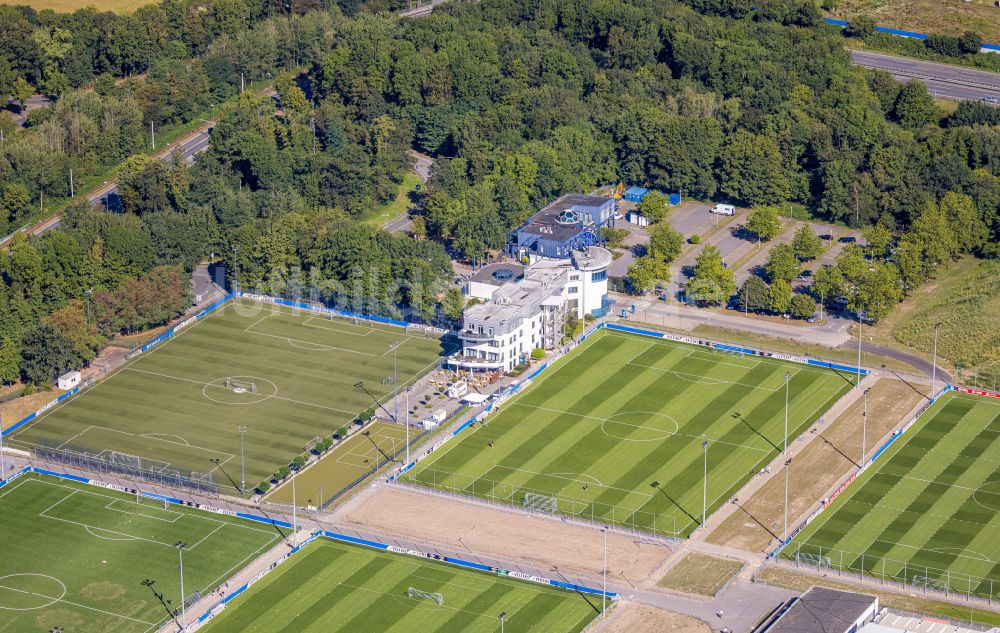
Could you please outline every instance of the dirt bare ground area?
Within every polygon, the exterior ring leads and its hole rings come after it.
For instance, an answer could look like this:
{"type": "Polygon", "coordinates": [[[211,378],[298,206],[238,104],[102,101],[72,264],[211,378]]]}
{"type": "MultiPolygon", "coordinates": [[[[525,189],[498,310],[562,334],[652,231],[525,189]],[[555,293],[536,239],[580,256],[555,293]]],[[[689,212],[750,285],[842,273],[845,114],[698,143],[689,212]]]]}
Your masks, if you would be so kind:
{"type": "Polygon", "coordinates": [[[626,601],[622,601],[610,613],[607,619],[590,630],[594,633],[710,633],[711,630],[707,624],[695,618],[656,608],[648,605],[626,601]]]}
{"type": "Polygon", "coordinates": [[[676,562],[658,582],[660,587],[684,593],[691,593],[714,598],[722,588],[735,576],[740,572],[744,565],[742,561],[694,552],[687,552],[682,559],[676,562]]]}
{"type": "MultiPolygon", "coordinates": [[[[828,426],[805,436],[810,442],[793,460],[788,472],[789,530],[807,513],[814,509],[834,485],[856,467],[861,455],[864,398],[859,398],[828,426]]],[[[740,549],[746,551],[765,552],[780,541],[784,527],[783,517],[785,476],[779,472],[750,498],[736,500],[739,508],[706,538],[706,542],[740,549]]],[[[890,432],[910,413],[924,397],[903,381],[881,377],[871,388],[868,398],[868,420],[866,438],[866,452],[870,455],[890,432]]]]}
{"type": "MultiPolygon", "coordinates": [[[[545,518],[513,513],[399,488],[381,486],[372,492],[358,496],[339,510],[337,520],[351,525],[385,532],[420,542],[426,542],[479,556],[520,563],[546,569],[557,567],[563,573],[595,578],[601,577],[604,540],[602,532],[545,518]]],[[[625,535],[609,533],[607,540],[608,554],[608,583],[655,587],[651,574],[672,552],[666,546],[640,543],[625,535]]]]}

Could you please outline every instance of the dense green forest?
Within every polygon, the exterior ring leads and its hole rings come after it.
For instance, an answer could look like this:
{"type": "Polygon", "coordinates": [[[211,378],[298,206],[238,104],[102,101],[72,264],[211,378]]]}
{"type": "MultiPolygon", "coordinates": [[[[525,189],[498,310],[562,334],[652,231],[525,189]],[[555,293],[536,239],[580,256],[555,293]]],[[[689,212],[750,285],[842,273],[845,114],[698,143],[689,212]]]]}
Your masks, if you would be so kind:
{"type": "MultiPolygon", "coordinates": [[[[621,180],[692,197],[723,199],[769,209],[798,204],[816,217],[869,229],[876,246],[848,252],[816,289],[827,296],[850,291],[854,308],[877,316],[886,286],[900,297],[960,252],[995,258],[1000,230],[1000,141],[993,109],[971,102],[944,117],[922,84],[899,85],[886,74],[852,67],[838,32],[822,27],[812,2],[717,0],[484,0],[445,6],[429,18],[407,19],[332,5],[295,15],[261,9],[252,24],[212,33],[202,50],[186,41],[176,58],[157,58],[146,81],[119,85],[98,79],[98,89],[68,93],[42,121],[6,140],[0,148],[0,204],[29,204],[39,187],[58,186],[63,162],[112,164],[126,157],[120,178],[123,214],[74,207],[61,229],[15,244],[1,262],[7,303],[0,311],[0,332],[10,380],[16,367],[27,379],[25,348],[47,339],[36,334],[43,326],[74,339],[49,318],[60,310],[79,308],[84,289],[115,294],[126,284],[163,284],[166,265],[182,274],[211,253],[236,253],[243,287],[285,294],[309,294],[364,311],[433,317],[437,295],[451,276],[448,254],[476,258],[505,244],[508,232],[555,195],[621,180]],[[211,147],[192,167],[135,156],[150,109],[182,108],[182,98],[215,100],[236,90],[231,69],[254,63],[253,77],[304,66],[304,76],[278,81],[279,101],[244,94],[225,106],[212,133],[211,147]],[[355,220],[392,196],[409,164],[411,146],[436,157],[430,184],[419,200],[413,237],[390,235],[355,220]],[[154,68],[162,64],[177,75],[155,90],[174,89],[178,96],[139,97],[156,85],[154,68]],[[85,276],[104,257],[116,266],[98,266],[104,278],[85,276]],[[213,55],[226,58],[226,72],[214,73],[213,55]],[[37,279],[62,289],[40,291],[37,279]],[[35,261],[41,274],[23,273],[35,261]]],[[[101,312],[75,339],[92,351],[110,334],[137,326],[102,303],[101,312]]],[[[657,254],[666,262],[678,251],[675,237],[664,232],[657,254]]],[[[720,301],[736,290],[722,280],[713,288],[720,301]]],[[[163,322],[163,306],[156,306],[142,325],[163,322]]],[[[705,276],[717,268],[705,259],[705,276]]]]}

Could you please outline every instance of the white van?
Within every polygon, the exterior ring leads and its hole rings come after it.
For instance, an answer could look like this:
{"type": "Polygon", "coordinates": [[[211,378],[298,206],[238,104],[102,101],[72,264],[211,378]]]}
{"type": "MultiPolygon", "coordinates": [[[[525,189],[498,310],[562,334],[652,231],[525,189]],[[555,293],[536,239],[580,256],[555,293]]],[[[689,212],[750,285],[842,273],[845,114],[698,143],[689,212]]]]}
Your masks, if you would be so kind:
{"type": "Polygon", "coordinates": [[[736,212],[736,208],[732,205],[722,204],[717,204],[711,209],[711,213],[721,215],[730,216],[734,216],[736,212]]]}

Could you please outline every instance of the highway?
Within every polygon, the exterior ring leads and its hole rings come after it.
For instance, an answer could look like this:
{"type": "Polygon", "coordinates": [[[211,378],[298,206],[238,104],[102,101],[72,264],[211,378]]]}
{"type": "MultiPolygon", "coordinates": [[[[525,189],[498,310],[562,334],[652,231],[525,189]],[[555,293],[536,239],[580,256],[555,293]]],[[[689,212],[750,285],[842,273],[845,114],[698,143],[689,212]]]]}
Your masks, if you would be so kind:
{"type": "Polygon", "coordinates": [[[959,66],[929,62],[908,58],[865,51],[851,50],[852,61],[857,65],[885,70],[901,81],[916,79],[925,83],[933,96],[959,100],[981,100],[988,95],[1000,99],[1000,74],[959,66]]]}

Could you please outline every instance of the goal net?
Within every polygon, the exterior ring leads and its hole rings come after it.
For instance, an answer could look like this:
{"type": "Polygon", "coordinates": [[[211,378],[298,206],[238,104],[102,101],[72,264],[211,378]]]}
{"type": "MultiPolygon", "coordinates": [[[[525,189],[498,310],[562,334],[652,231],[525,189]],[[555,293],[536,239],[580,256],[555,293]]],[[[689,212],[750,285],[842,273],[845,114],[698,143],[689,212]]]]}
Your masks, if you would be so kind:
{"type": "Polygon", "coordinates": [[[798,554],[798,561],[799,563],[817,567],[827,568],[831,568],[831,562],[829,557],[811,553],[802,552],[798,554]]]}
{"type": "Polygon", "coordinates": [[[255,383],[250,381],[241,380],[229,377],[226,380],[226,387],[238,393],[257,393],[257,387],[255,383]]]}
{"type": "Polygon", "coordinates": [[[553,513],[557,510],[558,503],[555,497],[538,494],[529,492],[524,494],[523,507],[529,510],[553,513]]]}
{"type": "Polygon", "coordinates": [[[443,605],[443,597],[441,593],[427,592],[411,587],[407,590],[407,598],[416,598],[434,601],[439,605],[443,605]]]}

